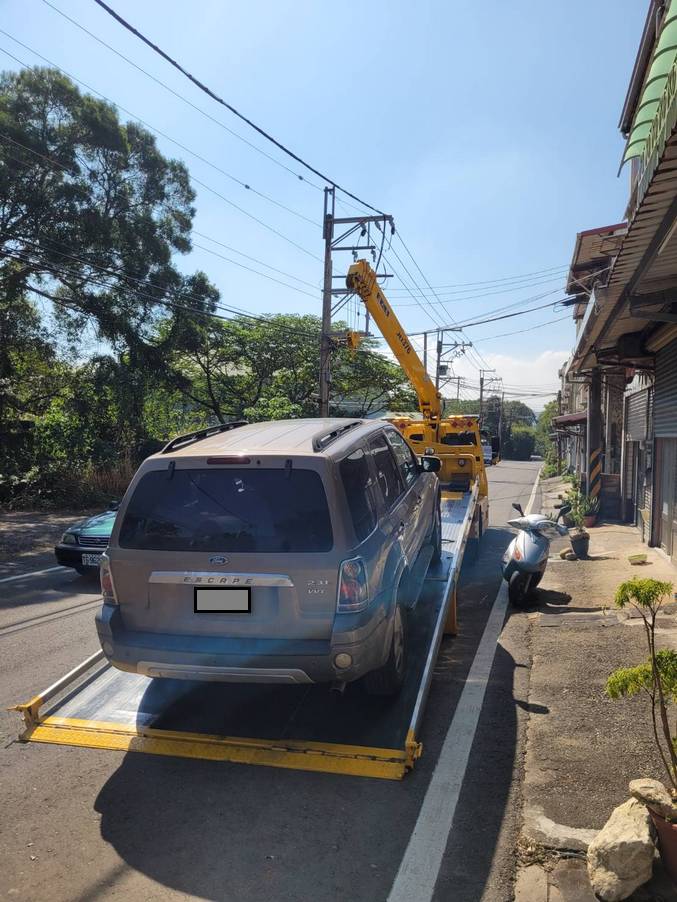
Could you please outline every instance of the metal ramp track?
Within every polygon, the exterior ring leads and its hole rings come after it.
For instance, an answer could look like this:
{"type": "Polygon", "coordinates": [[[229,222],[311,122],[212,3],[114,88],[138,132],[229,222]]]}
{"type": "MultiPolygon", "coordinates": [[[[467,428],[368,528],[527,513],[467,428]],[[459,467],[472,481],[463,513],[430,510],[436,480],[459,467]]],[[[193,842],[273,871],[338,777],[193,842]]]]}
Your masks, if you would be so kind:
{"type": "Polygon", "coordinates": [[[325,687],[277,687],[228,684],[195,684],[177,680],[158,680],[114,670],[99,651],[34,698],[13,708],[23,715],[25,728],[19,739],[26,741],[250,764],[383,779],[402,779],[422,753],[422,744],[417,740],[442,635],[456,632],[456,586],[477,496],[477,485],[468,493],[443,492],[442,510],[444,551],[442,564],[429,571],[411,621],[411,656],[408,678],[399,697],[391,703],[369,699],[351,686],[342,699],[330,695],[325,687]]]}

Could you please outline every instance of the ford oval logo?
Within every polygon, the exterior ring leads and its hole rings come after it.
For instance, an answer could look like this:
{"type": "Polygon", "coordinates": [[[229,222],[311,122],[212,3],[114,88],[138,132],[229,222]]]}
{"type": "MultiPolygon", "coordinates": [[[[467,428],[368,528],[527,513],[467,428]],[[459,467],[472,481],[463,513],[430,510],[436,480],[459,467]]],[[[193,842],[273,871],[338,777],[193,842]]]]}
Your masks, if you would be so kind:
{"type": "Polygon", "coordinates": [[[216,555],[209,558],[209,563],[211,564],[224,565],[229,563],[228,559],[224,556],[220,555],[216,555]]]}

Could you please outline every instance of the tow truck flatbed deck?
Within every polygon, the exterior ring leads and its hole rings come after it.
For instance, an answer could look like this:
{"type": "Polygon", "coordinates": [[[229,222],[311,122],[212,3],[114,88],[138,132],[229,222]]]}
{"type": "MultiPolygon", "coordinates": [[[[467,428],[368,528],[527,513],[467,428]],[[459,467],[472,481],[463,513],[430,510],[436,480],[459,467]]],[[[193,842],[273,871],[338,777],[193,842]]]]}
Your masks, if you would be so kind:
{"type": "Polygon", "coordinates": [[[349,685],[341,696],[324,685],[280,686],[261,684],[227,684],[151,678],[119,671],[107,664],[102,652],[96,653],[43,692],[13,709],[23,713],[26,728],[19,738],[29,741],[218,760],[400,780],[423,751],[418,734],[442,634],[456,632],[456,585],[477,500],[477,485],[469,493],[442,492],[443,559],[427,571],[418,600],[409,616],[409,664],[404,688],[393,701],[368,697],[357,683],[349,685]]]}

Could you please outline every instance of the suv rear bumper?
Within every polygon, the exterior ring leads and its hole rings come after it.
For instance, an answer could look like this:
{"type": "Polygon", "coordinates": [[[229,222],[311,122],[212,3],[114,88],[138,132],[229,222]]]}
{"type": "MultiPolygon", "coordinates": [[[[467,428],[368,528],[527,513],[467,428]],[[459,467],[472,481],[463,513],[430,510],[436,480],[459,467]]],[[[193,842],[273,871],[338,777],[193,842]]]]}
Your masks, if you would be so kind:
{"type": "Polygon", "coordinates": [[[341,681],[350,682],[383,665],[388,647],[390,623],[382,618],[366,636],[367,630],[359,630],[359,641],[339,641],[350,638],[351,634],[336,634],[331,641],[305,640],[220,639],[216,637],[178,636],[125,630],[119,607],[104,604],[96,616],[96,625],[100,643],[106,657],[112,665],[121,670],[153,677],[203,681],[292,684],[341,681]],[[352,663],[348,668],[337,668],[333,660],[338,653],[351,655],[352,663]]]}

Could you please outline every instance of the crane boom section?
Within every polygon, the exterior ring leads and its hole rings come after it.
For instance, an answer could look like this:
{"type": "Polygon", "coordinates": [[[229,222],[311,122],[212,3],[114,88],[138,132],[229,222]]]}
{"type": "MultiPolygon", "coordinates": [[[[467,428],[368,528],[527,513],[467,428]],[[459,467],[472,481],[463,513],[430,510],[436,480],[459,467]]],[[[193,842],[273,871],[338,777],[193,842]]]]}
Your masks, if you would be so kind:
{"type": "Polygon", "coordinates": [[[441,397],[393,310],[377,282],[376,274],[367,261],[359,260],[350,266],[346,279],[347,288],[359,295],[366,307],[411,383],[417,395],[420,409],[426,420],[439,421],[442,414],[441,397]]]}

